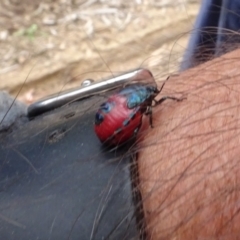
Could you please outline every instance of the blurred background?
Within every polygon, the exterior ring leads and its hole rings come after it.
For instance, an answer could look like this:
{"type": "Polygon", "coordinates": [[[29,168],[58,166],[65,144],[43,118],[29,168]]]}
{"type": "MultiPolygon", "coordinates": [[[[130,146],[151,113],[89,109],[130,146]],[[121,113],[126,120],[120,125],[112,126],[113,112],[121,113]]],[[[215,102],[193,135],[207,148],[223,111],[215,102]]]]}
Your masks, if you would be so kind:
{"type": "Polygon", "coordinates": [[[71,88],[79,86],[84,79],[100,80],[106,77],[110,77],[140,67],[150,68],[157,80],[165,79],[169,74],[177,71],[193,27],[201,0],[134,0],[130,1],[122,0],[41,0],[1,0],[0,8],[0,90],[5,90],[14,96],[20,91],[18,99],[29,104],[45,96],[71,88]]]}

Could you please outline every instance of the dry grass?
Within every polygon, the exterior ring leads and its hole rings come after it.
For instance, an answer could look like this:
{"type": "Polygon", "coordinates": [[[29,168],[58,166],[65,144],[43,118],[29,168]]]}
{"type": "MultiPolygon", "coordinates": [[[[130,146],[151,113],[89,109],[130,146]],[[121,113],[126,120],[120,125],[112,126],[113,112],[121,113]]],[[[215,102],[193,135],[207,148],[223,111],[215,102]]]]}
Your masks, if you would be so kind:
{"type": "MultiPolygon", "coordinates": [[[[66,78],[70,79],[74,75],[67,73],[73,71],[67,67],[73,63],[86,60],[86,64],[90,68],[80,65],[77,67],[83,71],[92,71],[96,68],[96,64],[90,65],[87,59],[93,59],[98,58],[98,62],[104,63],[99,56],[100,51],[106,61],[108,60],[107,51],[113,50],[124,55],[124,47],[127,42],[134,48],[134,40],[140,49],[144,47],[145,55],[138,59],[135,55],[139,50],[133,53],[131,68],[138,65],[148,57],[150,56],[150,52],[156,51],[160,46],[154,47],[150,43],[157,40],[151,39],[152,33],[168,27],[171,22],[174,24],[179,22],[180,16],[191,19],[196,12],[192,13],[188,10],[189,5],[195,3],[199,4],[199,0],[136,0],[132,1],[118,0],[90,0],[86,1],[78,0],[46,0],[42,1],[32,0],[3,0],[0,4],[0,52],[1,56],[0,63],[0,89],[6,89],[13,93],[18,89],[18,85],[22,83],[32,68],[34,68],[28,82],[32,82],[45,80],[50,75],[54,74],[62,69],[67,69],[66,78]],[[142,46],[140,40],[149,34],[142,46]],[[145,47],[146,40],[151,47],[145,47]],[[134,63],[136,57],[135,66],[134,63]]],[[[122,55],[119,59],[115,59],[117,65],[122,64],[122,55]]],[[[125,64],[118,69],[127,71],[125,64]]],[[[39,94],[33,100],[39,98],[42,93],[39,94]]],[[[114,71],[114,66],[108,65],[114,71]]],[[[173,32],[171,36],[177,36],[173,32]]],[[[25,91],[28,92],[33,86],[25,91]]],[[[175,27],[172,31],[176,31],[175,27]]]]}

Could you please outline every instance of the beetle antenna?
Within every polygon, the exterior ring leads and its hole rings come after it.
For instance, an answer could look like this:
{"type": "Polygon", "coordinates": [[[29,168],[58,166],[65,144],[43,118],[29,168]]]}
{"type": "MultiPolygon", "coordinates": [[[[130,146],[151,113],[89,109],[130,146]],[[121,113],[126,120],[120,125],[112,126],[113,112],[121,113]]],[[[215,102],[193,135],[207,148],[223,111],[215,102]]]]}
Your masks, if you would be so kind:
{"type": "Polygon", "coordinates": [[[179,74],[172,74],[174,75],[169,75],[164,82],[161,87],[159,91],[160,94],[164,86],[168,79],[169,81],[170,77],[179,76],[179,74]]]}
{"type": "Polygon", "coordinates": [[[159,91],[160,94],[165,84],[170,77],[170,75],[169,75],[162,85],[159,91]]]}

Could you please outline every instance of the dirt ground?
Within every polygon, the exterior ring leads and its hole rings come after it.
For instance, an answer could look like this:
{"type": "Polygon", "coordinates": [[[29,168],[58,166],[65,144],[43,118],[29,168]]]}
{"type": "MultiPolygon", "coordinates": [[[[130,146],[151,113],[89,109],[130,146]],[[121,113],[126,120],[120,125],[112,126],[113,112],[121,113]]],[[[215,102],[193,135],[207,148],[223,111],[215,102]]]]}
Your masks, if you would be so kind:
{"type": "Polygon", "coordinates": [[[96,80],[140,67],[150,68],[157,80],[165,79],[167,75],[176,71],[185,49],[199,9],[200,0],[137,0],[133,1],[115,0],[46,0],[42,1],[32,0],[3,0],[0,4],[0,52],[1,56],[0,63],[0,90],[6,90],[15,97],[19,91],[18,99],[29,104],[47,95],[74,87],[79,86],[84,79],[90,78],[96,80]]]}

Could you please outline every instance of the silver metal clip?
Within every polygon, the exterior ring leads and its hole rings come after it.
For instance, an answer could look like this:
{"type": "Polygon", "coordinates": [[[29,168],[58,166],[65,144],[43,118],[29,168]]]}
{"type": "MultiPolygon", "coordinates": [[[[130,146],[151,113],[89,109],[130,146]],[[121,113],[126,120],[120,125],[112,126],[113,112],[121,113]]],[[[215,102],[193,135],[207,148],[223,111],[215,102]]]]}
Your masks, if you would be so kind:
{"type": "Polygon", "coordinates": [[[28,117],[32,118],[46,112],[62,106],[69,103],[80,100],[84,98],[92,96],[98,93],[115,89],[120,87],[126,85],[134,83],[141,81],[149,81],[153,83],[154,79],[152,74],[149,70],[145,69],[138,69],[133,71],[125,73],[116,77],[112,77],[112,78],[101,81],[100,82],[92,83],[92,80],[88,80],[88,84],[84,84],[78,88],[68,90],[57,94],[51,95],[32,104],[28,108],[28,117]]]}

